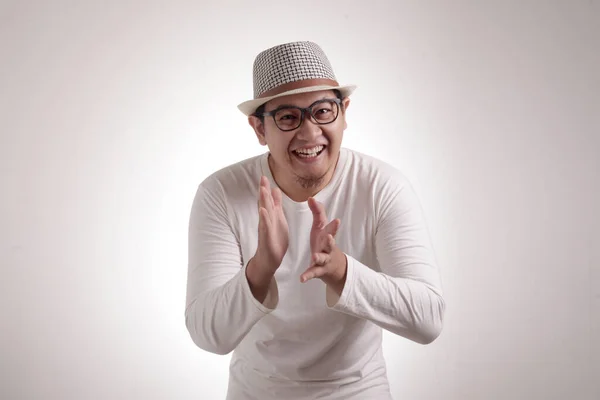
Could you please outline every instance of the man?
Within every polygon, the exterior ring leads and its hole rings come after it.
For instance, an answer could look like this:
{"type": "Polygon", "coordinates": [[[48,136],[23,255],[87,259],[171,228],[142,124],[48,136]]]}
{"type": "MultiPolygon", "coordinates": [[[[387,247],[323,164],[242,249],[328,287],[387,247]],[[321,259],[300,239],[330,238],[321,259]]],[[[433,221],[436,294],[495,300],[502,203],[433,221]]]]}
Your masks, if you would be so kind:
{"type": "Polygon", "coordinates": [[[294,42],[273,47],[258,54],[254,64],[254,98],[237,106],[247,116],[260,144],[268,146],[267,153],[236,163],[211,175],[200,184],[191,210],[189,233],[189,268],[185,316],[187,329],[197,346],[214,354],[232,354],[227,399],[392,399],[382,349],[382,328],[423,345],[432,342],[441,332],[445,306],[436,261],[418,199],[406,178],[398,170],[372,157],[341,147],[350,95],[356,86],[339,86],[327,57],[319,46],[310,42],[294,42]]]}

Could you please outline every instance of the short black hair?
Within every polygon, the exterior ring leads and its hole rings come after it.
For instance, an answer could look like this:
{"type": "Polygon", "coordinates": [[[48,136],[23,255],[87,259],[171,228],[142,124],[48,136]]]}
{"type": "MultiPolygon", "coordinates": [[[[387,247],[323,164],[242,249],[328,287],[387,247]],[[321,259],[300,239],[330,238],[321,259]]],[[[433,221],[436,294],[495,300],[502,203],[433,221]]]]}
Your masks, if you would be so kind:
{"type": "MultiPolygon", "coordinates": [[[[264,103],[256,109],[254,113],[252,114],[260,119],[261,123],[264,123],[264,116],[261,115],[265,112],[266,104],[267,103],[264,103]]],[[[334,92],[336,96],[339,100],[343,100],[342,92],[338,89],[333,89],[334,92]]],[[[343,105],[341,105],[342,110],[343,112],[343,105]]]]}

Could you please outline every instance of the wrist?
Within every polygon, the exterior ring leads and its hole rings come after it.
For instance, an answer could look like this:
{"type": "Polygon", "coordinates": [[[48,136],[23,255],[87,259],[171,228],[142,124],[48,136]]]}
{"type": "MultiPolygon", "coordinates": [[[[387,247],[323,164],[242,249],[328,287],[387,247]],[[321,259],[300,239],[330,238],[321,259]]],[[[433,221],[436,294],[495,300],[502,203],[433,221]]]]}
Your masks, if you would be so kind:
{"type": "Polygon", "coordinates": [[[265,300],[272,278],[273,280],[274,273],[266,272],[261,267],[263,264],[254,256],[247,265],[245,274],[251,291],[256,300],[261,303],[265,300]]]}
{"type": "Polygon", "coordinates": [[[329,283],[329,286],[340,296],[345,286],[347,274],[347,259],[345,254],[338,247],[335,251],[336,262],[338,266],[335,270],[336,272],[329,283]]]}

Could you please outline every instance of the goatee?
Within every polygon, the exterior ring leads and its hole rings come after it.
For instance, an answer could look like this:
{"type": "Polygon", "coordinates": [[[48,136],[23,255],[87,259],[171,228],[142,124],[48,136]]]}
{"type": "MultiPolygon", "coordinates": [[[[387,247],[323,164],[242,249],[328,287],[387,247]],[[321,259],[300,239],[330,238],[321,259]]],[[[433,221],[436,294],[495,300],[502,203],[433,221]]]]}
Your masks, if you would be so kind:
{"type": "Polygon", "coordinates": [[[302,188],[307,189],[311,189],[319,187],[322,184],[324,180],[324,176],[313,178],[305,178],[300,176],[296,176],[296,181],[302,188]]]}

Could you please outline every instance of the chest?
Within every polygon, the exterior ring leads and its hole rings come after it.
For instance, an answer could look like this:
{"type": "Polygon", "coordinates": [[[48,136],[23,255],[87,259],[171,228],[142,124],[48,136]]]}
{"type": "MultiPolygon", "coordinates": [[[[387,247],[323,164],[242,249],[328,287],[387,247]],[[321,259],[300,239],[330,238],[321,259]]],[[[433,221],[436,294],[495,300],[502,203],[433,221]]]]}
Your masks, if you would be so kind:
{"type": "MultiPolygon", "coordinates": [[[[342,208],[336,204],[327,204],[328,221],[338,218],[342,221],[335,239],[336,244],[342,251],[368,266],[378,269],[375,247],[375,239],[376,225],[373,215],[364,208],[358,209],[346,206],[342,208]]],[[[283,209],[289,228],[289,246],[282,263],[275,275],[280,288],[296,287],[302,273],[309,267],[311,254],[310,243],[310,234],[313,222],[312,212],[308,209],[283,209]]],[[[234,229],[239,242],[242,260],[244,265],[254,256],[258,245],[258,214],[254,207],[250,207],[246,210],[237,210],[234,229]]]]}

